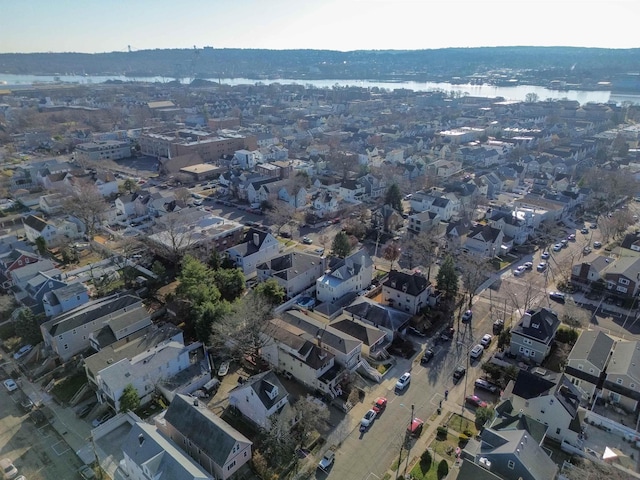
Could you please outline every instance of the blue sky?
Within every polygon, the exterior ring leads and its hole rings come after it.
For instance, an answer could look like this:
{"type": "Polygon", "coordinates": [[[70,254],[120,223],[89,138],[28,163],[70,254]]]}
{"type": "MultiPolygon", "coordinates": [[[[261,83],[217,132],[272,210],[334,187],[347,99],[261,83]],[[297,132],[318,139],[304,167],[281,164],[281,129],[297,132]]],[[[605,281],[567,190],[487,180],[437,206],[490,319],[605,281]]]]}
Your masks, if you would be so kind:
{"type": "Polygon", "coordinates": [[[640,15],[640,0],[591,1],[587,0],[251,0],[192,0],[188,2],[161,0],[5,0],[1,3],[2,25],[0,52],[97,52],[126,51],[129,44],[133,50],[160,48],[185,48],[211,46],[215,48],[326,49],[346,51],[364,49],[425,49],[434,48],[518,45],[624,48],[640,47],[640,38],[634,25],[640,15]]]}

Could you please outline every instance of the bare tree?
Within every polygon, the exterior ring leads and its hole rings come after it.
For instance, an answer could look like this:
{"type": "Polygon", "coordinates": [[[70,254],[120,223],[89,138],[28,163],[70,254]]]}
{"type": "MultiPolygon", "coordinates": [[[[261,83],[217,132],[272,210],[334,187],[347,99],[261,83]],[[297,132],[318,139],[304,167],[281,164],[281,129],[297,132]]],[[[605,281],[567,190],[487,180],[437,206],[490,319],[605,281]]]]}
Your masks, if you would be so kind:
{"type": "Polygon", "coordinates": [[[399,259],[401,252],[400,246],[397,242],[393,241],[385,246],[383,250],[383,257],[390,262],[390,271],[393,270],[393,266],[395,262],[399,259]]]}
{"type": "Polygon", "coordinates": [[[280,234],[282,227],[292,220],[294,216],[294,210],[288,203],[278,200],[276,200],[266,211],[266,218],[269,223],[276,228],[277,234],[280,234]]]}
{"type": "Polygon", "coordinates": [[[268,332],[277,329],[277,320],[272,321],[273,317],[273,305],[263,296],[253,293],[249,293],[234,304],[231,314],[227,315],[219,322],[213,325],[211,343],[221,350],[226,352],[232,358],[241,359],[247,356],[258,358],[262,348],[272,342],[268,332]]]}
{"type": "Polygon", "coordinates": [[[472,307],[472,301],[475,294],[479,287],[487,280],[488,276],[486,272],[491,270],[486,258],[465,254],[458,258],[457,264],[461,271],[460,276],[465,293],[467,305],[469,309],[472,307]]]}
{"type": "Polygon", "coordinates": [[[74,187],[67,190],[67,197],[64,203],[65,211],[79,219],[84,224],[87,237],[91,240],[104,219],[108,206],[106,202],[96,186],[88,181],[81,179],[75,183],[74,187]]]}
{"type": "Polygon", "coordinates": [[[188,228],[188,216],[187,218],[179,212],[173,212],[158,219],[152,236],[145,239],[148,245],[161,256],[173,262],[178,263],[181,259],[193,246],[193,231],[188,228]]]}

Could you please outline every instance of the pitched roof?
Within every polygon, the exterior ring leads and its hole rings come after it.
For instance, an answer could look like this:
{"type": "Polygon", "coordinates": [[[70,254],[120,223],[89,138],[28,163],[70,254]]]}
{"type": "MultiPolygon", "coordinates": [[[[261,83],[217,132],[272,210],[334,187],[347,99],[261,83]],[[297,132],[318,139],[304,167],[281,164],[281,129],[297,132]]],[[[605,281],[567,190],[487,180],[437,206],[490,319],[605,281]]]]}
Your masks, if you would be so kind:
{"type": "Polygon", "coordinates": [[[382,305],[363,297],[359,297],[359,301],[345,308],[344,311],[349,314],[357,316],[371,323],[377,327],[383,327],[394,332],[400,330],[406,326],[412,315],[410,315],[390,307],[382,305]]]}
{"type": "MultiPolygon", "coordinates": [[[[125,309],[124,314],[128,319],[132,312],[137,313],[139,308],[134,307],[141,302],[141,299],[132,295],[115,295],[92,301],[62,314],[43,324],[44,328],[49,331],[50,335],[55,336],[83,325],[98,319],[110,316],[115,312],[129,307],[133,307],[128,313],[125,309]]],[[[141,305],[141,307],[147,315],[146,310],[141,305]]]]}
{"type": "Polygon", "coordinates": [[[556,313],[546,308],[540,308],[536,310],[531,310],[525,313],[520,321],[512,329],[512,334],[515,333],[532,338],[543,343],[551,343],[560,324],[560,321],[556,313]],[[527,315],[530,315],[528,327],[526,324],[527,315]]]}
{"type": "Polygon", "coordinates": [[[478,224],[469,231],[466,238],[474,238],[478,239],[478,235],[484,242],[490,242],[492,243],[496,241],[501,232],[501,230],[493,227],[489,225],[478,224]]]}
{"type": "Polygon", "coordinates": [[[141,467],[146,466],[152,478],[183,479],[206,479],[210,478],[206,471],[185,454],[178,445],[158,431],[156,427],[142,422],[135,422],[130,430],[122,445],[122,449],[135,464],[141,467]]]}
{"type": "Polygon", "coordinates": [[[235,387],[232,391],[248,387],[252,389],[258,398],[268,411],[271,408],[289,395],[287,391],[273,371],[269,370],[267,371],[253,376],[249,378],[241,385],[235,387]],[[277,394],[272,396],[269,394],[277,388],[277,394]]]}
{"type": "Polygon", "coordinates": [[[329,346],[338,352],[346,354],[351,352],[358,347],[362,342],[325,323],[296,310],[289,310],[282,315],[282,321],[299,328],[306,333],[307,340],[317,341],[324,345],[329,346]]]}
{"type": "Polygon", "coordinates": [[[640,343],[635,341],[619,341],[616,345],[612,356],[607,368],[607,376],[614,375],[627,375],[640,383],[640,343]]]}
{"type": "Polygon", "coordinates": [[[230,455],[234,446],[238,443],[252,444],[252,442],[212,412],[206,406],[194,405],[194,399],[177,393],[174,397],[164,415],[164,420],[170,424],[193,443],[218,465],[223,466],[230,455]]]}
{"type": "Polygon", "coordinates": [[[30,227],[39,232],[43,231],[49,224],[43,219],[39,217],[32,215],[28,215],[23,221],[24,224],[30,227]]]}
{"type": "Polygon", "coordinates": [[[603,371],[609,357],[610,353],[615,343],[613,339],[601,331],[588,330],[582,332],[571,351],[568,357],[568,361],[575,360],[584,360],[589,362],[601,371],[603,371]]]}
{"type": "Polygon", "coordinates": [[[257,270],[271,270],[272,274],[284,280],[289,280],[294,278],[323,263],[322,257],[315,255],[299,252],[291,252],[275,258],[269,261],[257,265],[257,270]]]}
{"type": "Polygon", "coordinates": [[[418,296],[427,289],[430,283],[423,275],[416,273],[409,274],[401,271],[392,270],[389,274],[387,281],[382,285],[385,287],[403,292],[413,296],[418,296]]]}

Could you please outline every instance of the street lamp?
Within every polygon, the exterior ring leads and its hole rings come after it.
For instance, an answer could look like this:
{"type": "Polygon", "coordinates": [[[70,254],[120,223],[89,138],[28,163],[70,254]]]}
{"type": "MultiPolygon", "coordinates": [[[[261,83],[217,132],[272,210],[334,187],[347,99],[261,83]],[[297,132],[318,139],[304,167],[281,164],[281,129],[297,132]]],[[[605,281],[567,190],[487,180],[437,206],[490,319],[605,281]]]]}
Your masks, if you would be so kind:
{"type": "MultiPolygon", "coordinates": [[[[414,411],[415,407],[413,403],[411,406],[411,415],[408,430],[405,430],[403,439],[401,442],[400,453],[398,465],[398,469],[396,471],[396,480],[398,479],[399,470],[402,459],[401,457],[404,444],[407,443],[407,457],[404,469],[405,474],[408,467],[408,462],[410,454],[411,445],[408,439],[408,431],[410,431],[413,422],[414,416],[414,411]]],[[[403,404],[401,402],[400,406],[404,408],[408,408],[403,404]]]]}
{"type": "Polygon", "coordinates": [[[470,362],[469,358],[470,354],[471,345],[467,345],[460,341],[458,341],[457,344],[459,346],[466,347],[466,373],[462,379],[464,382],[464,389],[462,405],[461,410],[464,414],[465,406],[465,401],[467,394],[467,375],[469,372],[470,362]]]}

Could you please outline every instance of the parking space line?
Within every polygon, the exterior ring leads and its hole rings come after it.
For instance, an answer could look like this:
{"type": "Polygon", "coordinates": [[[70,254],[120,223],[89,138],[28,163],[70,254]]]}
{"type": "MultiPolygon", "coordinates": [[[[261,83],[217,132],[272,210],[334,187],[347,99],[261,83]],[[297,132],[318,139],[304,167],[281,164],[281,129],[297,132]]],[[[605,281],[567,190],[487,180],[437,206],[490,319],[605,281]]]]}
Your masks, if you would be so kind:
{"type": "Polygon", "coordinates": [[[379,479],[381,478],[372,472],[370,472],[365,478],[365,480],[367,480],[373,477],[377,478],[375,479],[379,479]]]}
{"type": "Polygon", "coordinates": [[[54,444],[51,447],[58,456],[60,456],[64,454],[70,450],[69,446],[64,442],[63,441],[59,441],[54,444]],[[59,451],[56,447],[61,444],[64,449],[59,451]]]}

